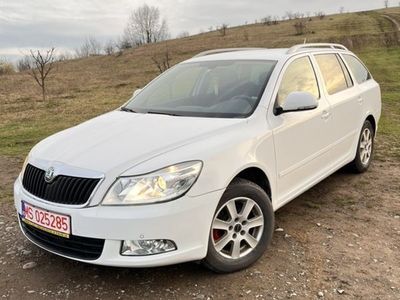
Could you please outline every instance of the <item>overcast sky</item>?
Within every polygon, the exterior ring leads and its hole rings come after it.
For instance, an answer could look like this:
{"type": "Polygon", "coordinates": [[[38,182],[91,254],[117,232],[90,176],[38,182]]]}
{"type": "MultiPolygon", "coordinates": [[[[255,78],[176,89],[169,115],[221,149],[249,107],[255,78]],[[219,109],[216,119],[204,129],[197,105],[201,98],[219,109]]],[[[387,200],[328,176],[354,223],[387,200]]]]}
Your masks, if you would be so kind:
{"type": "MultiPolygon", "coordinates": [[[[373,9],[383,7],[383,0],[274,0],[163,0],[150,0],[146,1],[138,0],[0,0],[0,57],[4,57],[14,60],[31,49],[39,49],[54,46],[60,51],[72,51],[78,47],[87,36],[94,36],[99,40],[104,42],[110,39],[118,39],[124,28],[131,10],[145,3],[159,7],[162,16],[166,18],[172,35],[175,36],[183,31],[188,31],[192,34],[196,34],[201,30],[224,23],[231,25],[244,24],[247,20],[249,23],[268,15],[282,16],[287,11],[315,12],[321,10],[327,13],[337,13],[342,5],[346,11],[356,11],[373,9]]],[[[391,5],[398,5],[399,0],[391,0],[391,5]]]]}

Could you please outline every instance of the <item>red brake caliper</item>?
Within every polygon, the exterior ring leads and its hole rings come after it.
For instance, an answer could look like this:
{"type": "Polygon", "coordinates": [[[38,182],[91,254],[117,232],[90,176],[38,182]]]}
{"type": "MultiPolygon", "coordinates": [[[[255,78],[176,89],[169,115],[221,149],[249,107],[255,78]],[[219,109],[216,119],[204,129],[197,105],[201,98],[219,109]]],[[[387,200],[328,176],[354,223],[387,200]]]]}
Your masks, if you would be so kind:
{"type": "Polygon", "coordinates": [[[213,229],[213,237],[214,241],[218,241],[222,236],[224,232],[222,230],[218,229],[213,229]]]}

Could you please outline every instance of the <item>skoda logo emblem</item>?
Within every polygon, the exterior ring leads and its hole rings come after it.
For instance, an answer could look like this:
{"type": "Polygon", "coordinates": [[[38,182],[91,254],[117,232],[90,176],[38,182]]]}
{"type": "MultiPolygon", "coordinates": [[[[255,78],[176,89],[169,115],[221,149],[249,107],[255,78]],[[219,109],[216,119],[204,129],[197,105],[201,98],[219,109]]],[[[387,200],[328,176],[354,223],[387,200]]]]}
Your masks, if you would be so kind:
{"type": "Polygon", "coordinates": [[[45,173],[45,177],[44,175],[45,182],[50,183],[52,182],[55,176],[54,175],[54,167],[50,167],[50,169],[49,167],[45,173]]]}

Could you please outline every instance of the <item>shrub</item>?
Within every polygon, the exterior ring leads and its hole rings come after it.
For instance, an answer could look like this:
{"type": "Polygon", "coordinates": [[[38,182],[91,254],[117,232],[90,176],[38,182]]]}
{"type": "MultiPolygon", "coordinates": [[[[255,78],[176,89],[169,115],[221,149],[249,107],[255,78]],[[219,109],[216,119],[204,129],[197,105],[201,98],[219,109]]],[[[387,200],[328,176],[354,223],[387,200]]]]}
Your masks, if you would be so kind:
{"type": "Polygon", "coordinates": [[[306,23],[303,21],[299,21],[297,22],[293,25],[295,29],[296,33],[296,35],[303,35],[305,33],[306,27],[306,23]]]}
{"type": "Polygon", "coordinates": [[[0,59],[0,76],[3,75],[7,75],[15,73],[15,70],[13,64],[8,61],[9,60],[4,59],[0,59]]]}

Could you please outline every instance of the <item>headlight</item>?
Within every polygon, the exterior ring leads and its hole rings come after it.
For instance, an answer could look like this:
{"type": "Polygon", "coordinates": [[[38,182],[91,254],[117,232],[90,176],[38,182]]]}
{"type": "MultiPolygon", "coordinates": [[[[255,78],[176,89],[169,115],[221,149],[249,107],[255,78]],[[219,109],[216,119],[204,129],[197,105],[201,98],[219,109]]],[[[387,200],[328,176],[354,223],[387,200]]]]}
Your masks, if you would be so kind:
{"type": "Polygon", "coordinates": [[[202,162],[198,161],[192,161],[178,164],[144,175],[129,177],[121,177],[115,182],[106,195],[102,203],[104,205],[123,205],[146,204],[171,200],[179,197],[188,191],[194,183],[198,177],[202,167],[202,162]]]}

